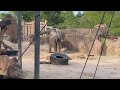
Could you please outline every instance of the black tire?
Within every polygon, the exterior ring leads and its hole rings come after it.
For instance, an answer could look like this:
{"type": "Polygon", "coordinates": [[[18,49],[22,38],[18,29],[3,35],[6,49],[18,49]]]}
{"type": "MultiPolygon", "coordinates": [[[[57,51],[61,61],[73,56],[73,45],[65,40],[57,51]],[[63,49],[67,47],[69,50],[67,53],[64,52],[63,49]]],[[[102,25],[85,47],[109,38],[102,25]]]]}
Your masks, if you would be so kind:
{"type": "Polygon", "coordinates": [[[56,65],[68,65],[68,63],[69,57],[67,55],[63,54],[51,54],[50,59],[50,63],[56,65]]]}

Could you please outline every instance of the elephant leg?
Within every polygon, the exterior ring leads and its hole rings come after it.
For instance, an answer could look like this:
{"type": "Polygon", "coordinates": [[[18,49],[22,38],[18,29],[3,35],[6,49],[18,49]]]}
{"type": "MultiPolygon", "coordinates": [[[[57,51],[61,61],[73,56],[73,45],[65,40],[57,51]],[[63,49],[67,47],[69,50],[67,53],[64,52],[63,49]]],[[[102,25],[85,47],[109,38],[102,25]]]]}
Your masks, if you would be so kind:
{"type": "Polygon", "coordinates": [[[0,42],[0,50],[1,48],[1,40],[0,42]]]}
{"type": "Polygon", "coordinates": [[[102,55],[106,55],[106,51],[107,47],[103,45],[103,48],[102,55]]]}
{"type": "Polygon", "coordinates": [[[61,53],[61,46],[59,42],[58,47],[58,53],[61,53]]]}
{"type": "Polygon", "coordinates": [[[54,53],[57,53],[57,43],[54,43],[53,47],[54,49],[54,53]]]}
{"type": "Polygon", "coordinates": [[[51,53],[51,51],[52,45],[50,43],[49,48],[49,53],[51,53]]]}

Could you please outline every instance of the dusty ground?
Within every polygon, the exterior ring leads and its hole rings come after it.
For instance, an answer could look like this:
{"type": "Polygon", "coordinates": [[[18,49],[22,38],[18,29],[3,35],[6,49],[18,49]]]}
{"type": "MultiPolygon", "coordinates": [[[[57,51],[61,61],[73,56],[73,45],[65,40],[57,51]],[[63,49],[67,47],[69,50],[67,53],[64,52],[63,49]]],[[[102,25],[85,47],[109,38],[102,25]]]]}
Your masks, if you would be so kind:
{"type": "MultiPolygon", "coordinates": [[[[69,65],[65,65],[61,66],[48,64],[41,64],[40,67],[40,79],[79,79],[82,69],[86,59],[78,59],[76,58],[78,54],[78,53],[68,53],[66,54],[70,56],[75,59],[71,60],[69,60],[69,65]]],[[[120,57],[110,56],[104,57],[102,55],[101,59],[96,75],[95,79],[120,79],[120,57]]],[[[34,45],[31,45],[30,47],[23,56],[23,71],[26,79],[33,79],[34,77],[34,45]]],[[[94,74],[98,59],[98,57],[93,57],[89,59],[83,74],[82,77],[82,79],[92,79],[94,74]]],[[[47,45],[41,45],[40,55],[41,61],[45,61],[47,56],[49,56],[47,45]]],[[[24,51],[28,45],[30,43],[26,42],[23,42],[22,49],[23,47],[22,51],[24,51]]],[[[11,45],[16,49],[17,49],[17,45],[11,45]]]]}

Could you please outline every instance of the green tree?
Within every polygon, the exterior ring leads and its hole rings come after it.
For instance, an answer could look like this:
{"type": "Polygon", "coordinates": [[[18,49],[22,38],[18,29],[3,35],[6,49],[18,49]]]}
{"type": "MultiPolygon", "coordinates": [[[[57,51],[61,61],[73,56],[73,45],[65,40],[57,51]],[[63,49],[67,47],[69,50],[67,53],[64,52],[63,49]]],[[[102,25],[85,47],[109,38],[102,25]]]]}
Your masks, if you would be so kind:
{"type": "Polygon", "coordinates": [[[40,13],[40,17],[41,21],[43,21],[47,19],[46,15],[45,15],[44,11],[41,11],[40,13]]]}
{"type": "Polygon", "coordinates": [[[24,21],[29,22],[34,20],[34,12],[32,11],[22,11],[22,16],[24,17],[22,17],[24,21]]]}
{"type": "Polygon", "coordinates": [[[0,19],[3,19],[6,14],[5,13],[1,13],[0,15],[0,19]]]}
{"type": "MultiPolygon", "coordinates": [[[[48,20],[48,25],[52,26],[56,25],[54,26],[59,26],[61,28],[92,28],[96,25],[99,24],[103,15],[103,12],[105,11],[84,11],[84,13],[82,16],[81,13],[78,13],[77,17],[76,15],[75,17],[72,11],[64,11],[66,12],[61,11],[41,11],[40,14],[41,21],[44,20],[48,20]],[[54,16],[52,15],[56,12],[56,14],[54,16]]],[[[120,11],[115,11],[115,12],[111,26],[110,30],[110,34],[118,36],[120,36],[120,11]]],[[[25,21],[30,21],[34,20],[34,11],[22,11],[22,16],[25,21]]],[[[113,11],[106,11],[106,12],[103,22],[108,28],[113,11]]],[[[10,11],[12,15],[16,15],[16,11],[10,11]]],[[[1,15],[0,17],[2,17],[5,15],[1,15]]]]}
{"type": "MultiPolygon", "coordinates": [[[[49,22],[48,22],[48,25],[57,25],[59,23],[63,22],[63,18],[61,17],[61,11],[42,11],[40,12],[40,18],[41,18],[41,20],[48,20],[49,22]],[[56,12],[56,14],[54,16],[53,15],[56,12]],[[53,16],[53,17],[52,16],[53,16]],[[52,18],[51,17],[52,17],[52,18]]],[[[28,22],[34,20],[34,11],[22,11],[22,17],[24,21],[27,21],[28,22]]],[[[16,11],[10,11],[11,14],[15,14],[16,15],[16,11]]]]}
{"type": "Polygon", "coordinates": [[[86,28],[92,28],[97,24],[99,24],[102,16],[102,13],[99,11],[85,11],[83,16],[80,18],[79,23],[79,27],[86,28]]]}
{"type": "Polygon", "coordinates": [[[62,16],[61,15],[61,11],[44,11],[42,12],[45,13],[40,15],[45,18],[47,21],[48,19],[48,25],[52,26],[57,25],[60,23],[64,22],[64,20],[62,16]]]}
{"type": "MultiPolygon", "coordinates": [[[[86,28],[92,28],[97,24],[99,24],[103,15],[103,11],[85,11],[83,16],[80,18],[79,19],[79,27],[86,28]]],[[[115,11],[115,12],[112,23],[110,29],[110,34],[118,36],[120,36],[120,12],[119,11],[115,11]]],[[[110,22],[110,21],[113,11],[106,11],[105,17],[104,18],[103,23],[106,24],[107,28],[108,26],[110,22]]]]}
{"type": "Polygon", "coordinates": [[[67,12],[62,12],[61,14],[62,18],[63,16],[64,22],[59,24],[60,27],[61,25],[61,28],[76,28],[76,20],[74,15],[72,11],[65,11],[67,12]]]}
{"type": "MultiPolygon", "coordinates": [[[[22,11],[22,19],[27,22],[29,22],[33,20],[34,20],[34,11],[22,11]]],[[[8,13],[13,14],[11,15],[16,17],[17,16],[17,12],[15,11],[11,11],[8,13]]]]}

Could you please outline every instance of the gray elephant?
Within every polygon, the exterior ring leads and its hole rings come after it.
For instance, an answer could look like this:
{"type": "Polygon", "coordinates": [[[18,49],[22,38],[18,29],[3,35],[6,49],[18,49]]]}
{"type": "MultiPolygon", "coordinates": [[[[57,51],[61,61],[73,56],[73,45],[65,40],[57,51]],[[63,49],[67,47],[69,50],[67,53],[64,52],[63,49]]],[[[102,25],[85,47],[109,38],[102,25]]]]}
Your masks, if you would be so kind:
{"type": "Polygon", "coordinates": [[[49,44],[49,53],[51,53],[52,46],[54,49],[54,53],[61,53],[61,43],[64,39],[65,35],[62,33],[60,29],[54,28],[50,31],[50,32],[48,40],[49,44]]]}

